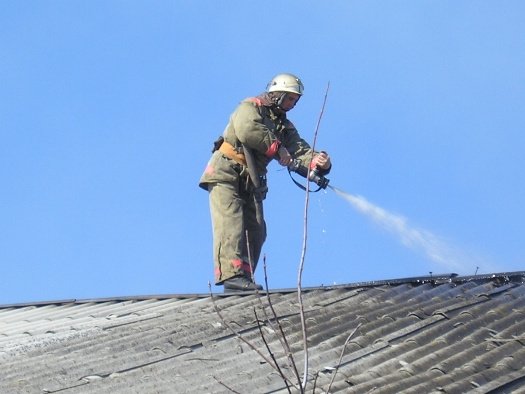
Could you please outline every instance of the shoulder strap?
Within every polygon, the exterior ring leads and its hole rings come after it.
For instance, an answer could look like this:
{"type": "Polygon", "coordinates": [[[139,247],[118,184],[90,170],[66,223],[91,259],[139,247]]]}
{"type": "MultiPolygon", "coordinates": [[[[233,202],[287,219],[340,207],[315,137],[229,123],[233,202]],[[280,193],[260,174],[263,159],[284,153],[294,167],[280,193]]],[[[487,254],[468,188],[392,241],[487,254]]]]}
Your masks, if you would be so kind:
{"type": "MultiPolygon", "coordinates": [[[[296,181],[292,175],[292,172],[289,167],[288,170],[288,172],[290,177],[295,184],[301,189],[305,191],[307,190],[307,188],[297,181],[296,181]]],[[[309,192],[317,192],[321,190],[323,188],[319,186],[317,190],[309,190],[309,192]]]]}

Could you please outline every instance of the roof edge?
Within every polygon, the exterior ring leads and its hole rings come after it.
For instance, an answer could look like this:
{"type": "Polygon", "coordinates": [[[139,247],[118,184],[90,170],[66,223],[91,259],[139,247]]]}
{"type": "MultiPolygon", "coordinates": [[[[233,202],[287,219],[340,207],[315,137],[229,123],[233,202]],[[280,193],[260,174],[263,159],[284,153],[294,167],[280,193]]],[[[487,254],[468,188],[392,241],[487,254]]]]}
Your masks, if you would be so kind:
{"type": "MultiPolygon", "coordinates": [[[[425,276],[358,282],[338,285],[303,287],[302,291],[326,290],[341,289],[352,289],[366,287],[372,287],[389,285],[414,284],[418,285],[428,283],[436,285],[447,283],[454,283],[458,284],[472,281],[479,282],[484,282],[495,281],[501,284],[512,283],[521,284],[525,284],[525,271],[516,271],[514,272],[504,272],[478,275],[460,276],[455,273],[448,273],[436,275],[432,274],[425,276]]],[[[0,309],[29,307],[36,306],[95,303],[112,302],[137,301],[154,299],[161,300],[165,299],[182,298],[186,299],[191,298],[225,297],[235,295],[248,295],[254,292],[248,292],[222,293],[205,293],[167,294],[128,296],[121,296],[83,299],[68,299],[4,304],[0,304],[0,309]]],[[[268,293],[289,293],[296,292],[298,288],[285,288],[281,289],[270,289],[268,293]]]]}

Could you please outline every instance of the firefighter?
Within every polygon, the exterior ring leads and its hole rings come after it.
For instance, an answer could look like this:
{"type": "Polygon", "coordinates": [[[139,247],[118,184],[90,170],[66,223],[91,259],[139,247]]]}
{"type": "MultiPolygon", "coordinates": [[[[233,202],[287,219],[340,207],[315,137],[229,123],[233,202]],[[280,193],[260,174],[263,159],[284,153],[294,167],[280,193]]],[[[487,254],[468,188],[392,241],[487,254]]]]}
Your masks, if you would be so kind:
{"type": "Polygon", "coordinates": [[[266,236],[266,225],[262,215],[262,202],[266,194],[266,176],[268,164],[275,159],[281,166],[290,166],[294,159],[299,159],[305,165],[312,169],[316,167],[322,176],[331,170],[331,160],[326,152],[313,152],[308,143],[302,139],[291,121],[287,119],[287,114],[297,103],[303,94],[304,87],[300,79],[293,74],[283,73],[275,76],[268,84],[265,92],[255,97],[247,98],[241,102],[231,115],[222,136],[215,142],[213,153],[200,180],[199,186],[208,191],[213,231],[214,276],[216,285],[224,285],[224,291],[262,290],[262,286],[254,283],[253,276],[266,236]],[[250,153],[251,163],[256,168],[248,168],[246,157],[250,153]],[[257,212],[258,204],[261,204],[261,212],[257,212]],[[258,179],[252,180],[255,175],[258,179]]]}

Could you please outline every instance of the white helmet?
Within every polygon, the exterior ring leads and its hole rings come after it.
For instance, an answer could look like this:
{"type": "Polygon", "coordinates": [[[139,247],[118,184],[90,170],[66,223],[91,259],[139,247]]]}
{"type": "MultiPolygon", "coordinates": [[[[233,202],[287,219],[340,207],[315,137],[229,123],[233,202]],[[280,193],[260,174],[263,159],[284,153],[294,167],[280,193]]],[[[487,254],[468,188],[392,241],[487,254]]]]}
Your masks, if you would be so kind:
{"type": "Polygon", "coordinates": [[[304,86],[299,78],[292,74],[287,73],[283,73],[275,76],[268,84],[266,88],[267,92],[275,92],[273,91],[282,92],[289,92],[298,94],[302,95],[304,90],[304,86]]]}

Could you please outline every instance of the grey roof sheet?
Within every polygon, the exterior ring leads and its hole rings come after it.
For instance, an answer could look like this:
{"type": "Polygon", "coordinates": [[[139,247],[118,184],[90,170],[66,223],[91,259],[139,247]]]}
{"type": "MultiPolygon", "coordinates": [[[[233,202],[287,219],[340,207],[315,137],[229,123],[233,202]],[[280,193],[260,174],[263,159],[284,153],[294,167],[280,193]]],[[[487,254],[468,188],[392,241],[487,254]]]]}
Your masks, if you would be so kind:
{"type": "MultiPolygon", "coordinates": [[[[270,364],[230,330],[229,326],[268,358],[265,341],[287,376],[293,376],[274,324],[267,321],[272,315],[266,298],[251,294],[220,294],[213,299],[208,295],[167,295],[110,299],[60,301],[0,306],[0,393],[261,393],[288,392],[282,378],[270,364]],[[222,320],[216,312],[215,308],[220,309],[222,320]]],[[[330,392],[359,393],[525,393],[525,272],[468,277],[438,276],[362,283],[339,286],[302,289],[308,336],[308,380],[305,392],[325,393],[333,378],[330,392]]],[[[304,369],[304,352],[297,293],[294,289],[270,291],[273,307],[285,332],[301,377],[304,369]]]]}

